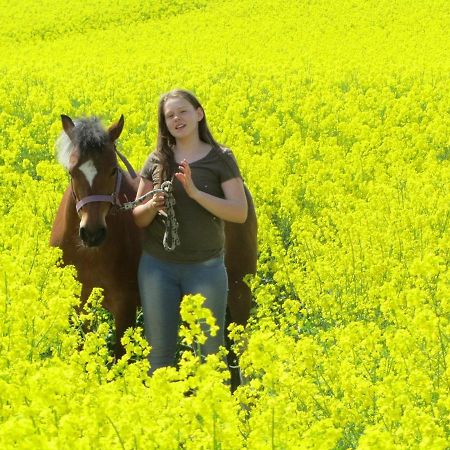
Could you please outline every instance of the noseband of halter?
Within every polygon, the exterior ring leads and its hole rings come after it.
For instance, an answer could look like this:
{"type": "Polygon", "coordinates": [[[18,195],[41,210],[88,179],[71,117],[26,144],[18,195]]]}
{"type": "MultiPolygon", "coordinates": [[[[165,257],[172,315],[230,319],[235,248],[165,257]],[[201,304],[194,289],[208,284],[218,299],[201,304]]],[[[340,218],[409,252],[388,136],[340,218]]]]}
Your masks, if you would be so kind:
{"type": "MultiPolygon", "coordinates": [[[[76,206],[77,214],[83,206],[89,203],[98,202],[105,202],[110,203],[114,206],[121,206],[121,203],[119,199],[119,194],[122,181],[122,173],[119,167],[117,165],[117,175],[116,180],[115,189],[113,193],[109,195],[91,195],[78,200],[76,196],[72,184],[72,193],[76,201],[77,201],[76,206]]],[[[114,150],[125,165],[130,175],[134,180],[137,176],[133,168],[123,154],[122,154],[115,148],[114,150]]]]}

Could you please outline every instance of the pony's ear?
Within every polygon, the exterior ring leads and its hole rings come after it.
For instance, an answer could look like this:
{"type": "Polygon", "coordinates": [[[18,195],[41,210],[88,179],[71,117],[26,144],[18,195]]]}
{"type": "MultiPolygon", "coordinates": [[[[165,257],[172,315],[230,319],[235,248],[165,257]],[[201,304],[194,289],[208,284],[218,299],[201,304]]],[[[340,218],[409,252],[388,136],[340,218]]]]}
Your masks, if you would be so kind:
{"type": "Polygon", "coordinates": [[[62,122],[62,126],[66,134],[71,138],[73,127],[74,129],[75,125],[71,118],[69,116],[65,115],[62,114],[61,117],[62,122]]]}
{"type": "Polygon", "coordinates": [[[124,118],[123,113],[120,117],[119,121],[110,126],[108,130],[109,135],[112,142],[115,142],[119,137],[123,129],[124,123],[124,118]]]}

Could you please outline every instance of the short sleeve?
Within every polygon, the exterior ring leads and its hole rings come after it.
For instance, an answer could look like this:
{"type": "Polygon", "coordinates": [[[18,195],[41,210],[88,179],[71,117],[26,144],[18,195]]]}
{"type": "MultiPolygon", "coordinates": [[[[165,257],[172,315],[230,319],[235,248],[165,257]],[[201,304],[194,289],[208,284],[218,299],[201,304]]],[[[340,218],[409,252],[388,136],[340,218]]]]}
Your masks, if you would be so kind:
{"type": "Polygon", "coordinates": [[[148,180],[153,182],[153,185],[160,184],[160,168],[158,159],[155,154],[155,151],[149,155],[140,173],[142,177],[148,180]]]}
{"type": "Polygon", "coordinates": [[[220,175],[220,179],[221,183],[229,180],[235,178],[242,178],[236,159],[234,155],[230,149],[226,148],[220,149],[221,155],[221,160],[224,164],[221,164],[220,175]]]}

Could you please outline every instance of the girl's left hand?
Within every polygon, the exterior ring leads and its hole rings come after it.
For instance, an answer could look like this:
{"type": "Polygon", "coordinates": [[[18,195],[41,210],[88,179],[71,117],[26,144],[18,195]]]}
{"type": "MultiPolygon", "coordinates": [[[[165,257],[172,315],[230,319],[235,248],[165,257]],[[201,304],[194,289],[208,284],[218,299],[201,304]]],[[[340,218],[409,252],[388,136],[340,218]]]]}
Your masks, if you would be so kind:
{"type": "Polygon", "coordinates": [[[176,178],[178,179],[183,186],[186,192],[189,197],[194,198],[198,191],[198,190],[193,182],[191,174],[191,170],[189,165],[186,159],[185,159],[180,163],[179,168],[180,172],[175,173],[176,178]]]}

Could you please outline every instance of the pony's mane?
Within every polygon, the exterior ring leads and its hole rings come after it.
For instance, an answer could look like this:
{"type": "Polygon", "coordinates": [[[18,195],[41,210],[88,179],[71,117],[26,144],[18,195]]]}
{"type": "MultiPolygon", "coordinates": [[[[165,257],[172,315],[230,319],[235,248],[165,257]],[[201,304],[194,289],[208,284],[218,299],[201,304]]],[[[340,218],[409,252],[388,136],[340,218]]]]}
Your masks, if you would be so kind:
{"type": "Polygon", "coordinates": [[[63,130],[61,133],[56,142],[56,148],[57,158],[60,164],[67,168],[69,165],[70,154],[75,146],[79,149],[82,155],[86,154],[93,151],[97,152],[101,150],[108,141],[109,137],[98,118],[94,116],[87,118],[83,118],[74,120],[75,126],[72,131],[72,139],[63,130]]]}

